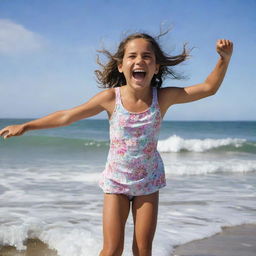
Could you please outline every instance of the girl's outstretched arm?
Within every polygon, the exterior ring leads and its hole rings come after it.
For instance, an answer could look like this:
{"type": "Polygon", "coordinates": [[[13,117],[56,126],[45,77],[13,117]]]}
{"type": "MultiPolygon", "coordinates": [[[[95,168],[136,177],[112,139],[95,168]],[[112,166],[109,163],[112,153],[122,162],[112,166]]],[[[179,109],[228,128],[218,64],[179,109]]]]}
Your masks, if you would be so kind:
{"type": "Polygon", "coordinates": [[[85,103],[76,107],[67,110],[63,110],[55,112],[46,116],[26,123],[15,125],[8,126],[0,130],[0,136],[4,136],[4,139],[8,138],[12,136],[17,136],[21,135],[25,132],[30,130],[41,129],[52,128],[69,125],[74,122],[85,118],[93,116],[105,110],[109,103],[113,98],[113,92],[110,90],[106,90],[97,94],[85,103]]]}
{"type": "Polygon", "coordinates": [[[223,80],[225,75],[232,55],[233,49],[233,44],[230,40],[226,40],[222,39],[223,40],[217,40],[216,46],[216,50],[220,56],[220,57],[214,69],[206,79],[203,83],[198,84],[182,88],[178,87],[168,87],[162,89],[162,101],[166,108],[167,108],[174,104],[184,103],[193,101],[201,99],[215,94],[220,86],[223,80]]]}

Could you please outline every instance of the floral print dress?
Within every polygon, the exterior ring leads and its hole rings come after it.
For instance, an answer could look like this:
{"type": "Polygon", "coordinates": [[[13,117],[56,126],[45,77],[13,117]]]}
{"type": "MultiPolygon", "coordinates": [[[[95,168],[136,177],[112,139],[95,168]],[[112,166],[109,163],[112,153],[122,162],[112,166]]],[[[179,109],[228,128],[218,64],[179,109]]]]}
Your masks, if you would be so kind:
{"type": "Polygon", "coordinates": [[[115,87],[116,99],[116,103],[115,108],[109,121],[110,125],[110,146],[106,165],[98,183],[99,185],[105,193],[111,193],[124,194],[134,196],[150,194],[155,192],[166,185],[165,172],[163,162],[159,153],[157,150],[157,143],[162,119],[157,97],[157,88],[152,87],[153,93],[153,98],[151,106],[146,110],[142,112],[130,112],[126,110],[122,104],[120,93],[120,87],[115,87]]]}

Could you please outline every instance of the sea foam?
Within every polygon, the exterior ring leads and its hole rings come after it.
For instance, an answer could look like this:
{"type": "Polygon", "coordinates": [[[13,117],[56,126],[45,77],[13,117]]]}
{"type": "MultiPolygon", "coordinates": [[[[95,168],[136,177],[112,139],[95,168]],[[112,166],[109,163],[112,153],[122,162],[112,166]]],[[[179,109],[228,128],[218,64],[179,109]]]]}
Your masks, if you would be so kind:
{"type": "Polygon", "coordinates": [[[212,149],[230,145],[236,147],[241,147],[246,140],[246,139],[233,138],[215,139],[209,139],[211,138],[203,139],[183,139],[183,138],[176,135],[172,135],[172,136],[164,140],[159,140],[158,144],[158,148],[159,152],[179,152],[183,150],[187,151],[198,152],[204,152],[212,149]]]}

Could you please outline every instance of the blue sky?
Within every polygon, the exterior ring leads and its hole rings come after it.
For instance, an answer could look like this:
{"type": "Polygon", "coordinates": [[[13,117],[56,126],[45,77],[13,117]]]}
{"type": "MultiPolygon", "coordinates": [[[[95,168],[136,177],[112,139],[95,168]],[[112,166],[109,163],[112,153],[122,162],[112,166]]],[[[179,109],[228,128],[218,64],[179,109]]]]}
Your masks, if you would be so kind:
{"type": "MultiPolygon", "coordinates": [[[[97,50],[103,46],[113,52],[117,47],[120,41],[124,36],[134,32],[145,32],[156,36],[161,27],[165,28],[172,27],[172,31],[160,40],[164,51],[174,55],[181,52],[183,44],[188,41],[188,48],[196,47],[192,52],[192,58],[176,67],[176,70],[182,72],[190,78],[186,80],[166,80],[163,86],[177,86],[184,87],[203,82],[217,64],[218,55],[215,49],[216,40],[224,38],[233,41],[234,45],[233,55],[224,81],[218,92],[213,96],[189,103],[174,105],[168,111],[164,119],[169,120],[256,120],[256,85],[255,81],[256,37],[256,1],[250,0],[173,0],[161,0],[157,1],[143,0],[115,0],[95,1],[69,0],[0,0],[0,118],[38,118],[59,110],[71,108],[85,102],[101,90],[97,86],[94,70],[98,68],[96,61],[97,50]]],[[[93,118],[107,118],[107,113],[101,113],[93,118]]]]}

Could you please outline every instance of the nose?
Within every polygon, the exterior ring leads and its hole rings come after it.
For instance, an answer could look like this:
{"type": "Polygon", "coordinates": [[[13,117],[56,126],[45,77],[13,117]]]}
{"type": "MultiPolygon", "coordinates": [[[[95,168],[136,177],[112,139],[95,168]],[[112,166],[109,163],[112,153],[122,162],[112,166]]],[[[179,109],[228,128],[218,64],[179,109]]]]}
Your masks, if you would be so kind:
{"type": "Polygon", "coordinates": [[[135,62],[136,64],[140,64],[143,60],[142,56],[139,56],[139,54],[136,58],[135,62]]]}

